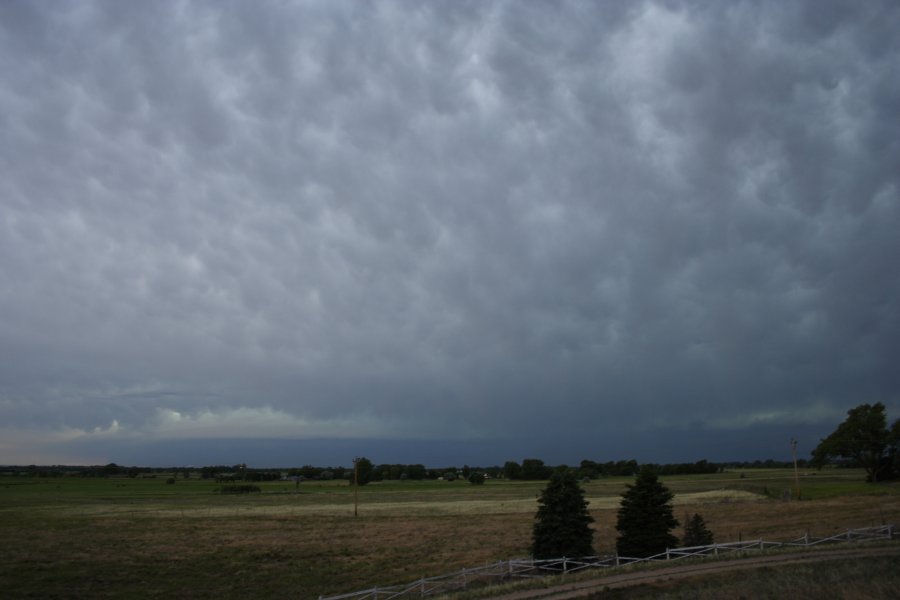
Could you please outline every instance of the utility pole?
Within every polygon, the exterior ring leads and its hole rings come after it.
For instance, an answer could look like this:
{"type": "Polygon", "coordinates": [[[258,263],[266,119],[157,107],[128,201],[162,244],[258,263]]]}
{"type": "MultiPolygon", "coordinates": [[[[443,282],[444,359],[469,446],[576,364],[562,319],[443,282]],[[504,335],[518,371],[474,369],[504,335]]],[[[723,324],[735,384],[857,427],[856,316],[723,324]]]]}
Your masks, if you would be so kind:
{"type": "Polygon", "coordinates": [[[355,457],[353,463],[354,461],[354,516],[358,518],[358,492],[359,488],[358,475],[358,469],[359,457],[355,457]]]}
{"type": "Polygon", "coordinates": [[[800,501],[800,486],[798,468],[796,451],[797,443],[796,439],[792,438],[791,441],[792,454],[794,467],[795,477],[795,487],[796,499],[800,501]]]}

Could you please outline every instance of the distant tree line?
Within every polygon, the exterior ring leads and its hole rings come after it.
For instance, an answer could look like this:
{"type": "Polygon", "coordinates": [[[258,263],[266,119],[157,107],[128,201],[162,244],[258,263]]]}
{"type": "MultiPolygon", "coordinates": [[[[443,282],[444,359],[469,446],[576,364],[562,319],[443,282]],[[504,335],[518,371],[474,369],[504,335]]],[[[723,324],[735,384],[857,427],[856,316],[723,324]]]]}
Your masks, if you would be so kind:
{"type": "Polygon", "coordinates": [[[64,465],[40,466],[36,465],[18,466],[8,466],[0,467],[0,476],[16,476],[45,478],[69,476],[97,478],[112,477],[129,477],[134,478],[144,476],[152,476],[163,473],[170,474],[183,471],[183,468],[167,467],[127,467],[118,465],[114,462],[104,465],[76,466],[64,465]]]}
{"type": "Polygon", "coordinates": [[[199,469],[199,474],[201,479],[214,479],[220,481],[250,481],[254,482],[275,481],[282,479],[282,471],[277,469],[256,469],[250,468],[245,464],[238,464],[229,466],[225,465],[211,466],[205,466],[199,469]]]}
{"type": "MultiPolygon", "coordinates": [[[[456,480],[470,481],[474,473],[486,479],[504,479],[527,481],[549,480],[556,470],[568,471],[580,480],[607,477],[634,477],[643,466],[651,466],[661,476],[716,473],[727,469],[778,468],[793,467],[793,462],[772,460],[745,462],[726,462],[716,463],[703,460],[690,463],[641,464],[634,459],[602,462],[584,459],[577,466],[549,465],[539,458],[525,458],[521,462],[507,461],[501,466],[451,466],[439,468],[429,468],[419,463],[410,464],[394,463],[376,464],[365,458],[360,458],[360,484],[383,481],[456,480]]],[[[319,467],[307,464],[300,467],[278,468],[254,468],[243,464],[194,467],[128,467],[110,463],[106,465],[80,466],[55,465],[51,466],[0,466],[0,476],[51,477],[73,476],[88,477],[153,477],[163,474],[183,478],[198,477],[202,479],[255,482],[271,481],[289,478],[298,481],[314,480],[318,481],[339,480],[353,481],[354,469],[352,465],[319,467]]],[[[849,459],[832,463],[840,466],[860,466],[856,460],[849,459]]],[[[802,459],[797,462],[802,467],[811,466],[810,462],[802,459]]]]}
{"type": "MultiPolygon", "coordinates": [[[[717,463],[723,470],[734,469],[750,469],[793,468],[793,461],[777,461],[772,459],[768,459],[764,461],[759,460],[749,461],[733,461],[717,463]]],[[[803,468],[810,466],[810,462],[805,459],[797,459],[798,467],[803,468]]]]}
{"type": "MultiPolygon", "coordinates": [[[[578,467],[569,467],[565,465],[554,467],[547,466],[540,459],[524,459],[521,464],[511,461],[506,462],[503,469],[504,476],[508,479],[517,480],[548,480],[554,471],[561,469],[571,471],[578,479],[594,479],[604,477],[628,477],[636,475],[642,466],[635,460],[628,460],[610,461],[603,463],[590,460],[582,460],[578,467]]],[[[724,469],[723,464],[711,463],[704,459],[693,463],[649,464],[660,475],[704,474],[717,473],[724,469]]]]}
{"type": "MultiPolygon", "coordinates": [[[[430,469],[421,464],[384,464],[376,465],[364,457],[358,459],[356,474],[353,469],[329,469],[337,473],[337,478],[343,478],[352,481],[357,477],[361,485],[379,481],[432,480],[444,480],[448,481],[465,480],[476,484],[483,483],[486,479],[503,477],[503,469],[497,466],[489,467],[472,467],[465,465],[461,468],[454,466],[442,468],[430,469]]],[[[300,472],[303,479],[320,479],[327,478],[328,471],[316,475],[316,469],[312,467],[306,467],[300,472]]]]}
{"type": "Polygon", "coordinates": [[[610,461],[603,463],[587,460],[582,460],[576,475],[582,479],[594,479],[602,477],[632,476],[637,473],[639,469],[639,464],[635,459],[628,460],[610,461]]]}
{"type": "Polygon", "coordinates": [[[693,463],[655,464],[644,465],[651,466],[659,476],[678,475],[707,474],[721,473],[724,469],[721,465],[709,462],[705,460],[701,460],[693,463]]]}

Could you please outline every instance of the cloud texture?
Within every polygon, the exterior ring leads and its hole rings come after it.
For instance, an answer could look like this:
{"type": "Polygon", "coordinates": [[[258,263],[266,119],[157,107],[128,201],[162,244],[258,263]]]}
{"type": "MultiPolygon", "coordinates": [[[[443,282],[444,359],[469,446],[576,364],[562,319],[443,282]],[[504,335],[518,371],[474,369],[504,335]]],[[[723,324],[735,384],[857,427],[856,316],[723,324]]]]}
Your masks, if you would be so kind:
{"type": "MultiPolygon", "coordinates": [[[[0,3],[0,411],[4,430],[0,462],[113,461],[135,443],[233,438],[430,440],[505,443],[485,464],[528,455],[580,459],[558,451],[561,440],[579,440],[576,451],[630,458],[637,450],[603,442],[645,436],[656,460],[686,459],[677,438],[703,431],[721,440],[738,431],[829,430],[857,403],[883,401],[895,418],[900,405],[900,169],[900,45],[896,2],[287,2],[12,2],[0,3]]],[[[749,443],[731,454],[763,459],[768,446],[749,443]]]]}

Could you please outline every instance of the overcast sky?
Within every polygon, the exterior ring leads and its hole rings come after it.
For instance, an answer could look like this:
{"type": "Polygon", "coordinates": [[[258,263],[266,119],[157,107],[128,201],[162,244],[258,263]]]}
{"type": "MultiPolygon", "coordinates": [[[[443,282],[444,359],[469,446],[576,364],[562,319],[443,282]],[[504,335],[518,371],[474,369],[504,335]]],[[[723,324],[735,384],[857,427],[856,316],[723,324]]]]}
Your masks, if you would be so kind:
{"type": "Polygon", "coordinates": [[[859,403],[883,401],[892,420],[900,414],[900,10],[897,1],[647,2],[351,1],[291,2],[66,2],[13,0],[0,3],[0,463],[216,464],[246,461],[253,465],[347,464],[359,453],[379,462],[495,464],[534,456],[553,463],[630,458],[658,461],[790,458],[790,437],[797,436],[803,457],[859,403]]]}

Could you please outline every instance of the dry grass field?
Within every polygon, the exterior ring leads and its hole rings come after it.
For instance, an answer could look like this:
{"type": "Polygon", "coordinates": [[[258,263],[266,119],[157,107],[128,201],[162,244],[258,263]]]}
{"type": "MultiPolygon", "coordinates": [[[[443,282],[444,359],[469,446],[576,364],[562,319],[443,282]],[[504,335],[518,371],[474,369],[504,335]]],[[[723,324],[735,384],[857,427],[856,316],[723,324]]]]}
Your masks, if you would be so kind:
{"type": "MultiPolygon", "coordinates": [[[[346,482],[305,482],[298,487],[280,482],[262,485],[262,494],[231,497],[214,493],[215,483],[193,479],[166,486],[163,480],[110,480],[0,478],[0,534],[6,545],[0,556],[0,597],[18,598],[137,597],[227,598],[284,597],[309,598],[413,580],[512,557],[527,556],[536,499],[544,483],[493,480],[480,487],[463,482],[404,482],[371,484],[359,490],[359,517],[353,517],[353,492],[346,482]]],[[[676,517],[700,511],[719,542],[761,538],[779,540],[800,537],[807,531],[820,536],[855,527],[900,522],[900,485],[865,485],[860,472],[846,470],[807,475],[802,482],[805,501],[780,501],[781,491],[793,485],[790,471],[763,470],[703,476],[670,477],[663,480],[676,494],[676,517]]],[[[629,478],[613,478],[587,483],[585,489],[595,521],[595,546],[598,553],[613,552],[615,541],[615,511],[629,478]]]]}
{"type": "Polygon", "coordinates": [[[900,587],[900,572],[897,555],[867,557],[857,560],[836,559],[808,564],[792,564],[712,574],[684,579],[655,582],[634,587],[607,590],[585,597],[589,600],[719,600],[723,598],[750,599],[767,598],[790,598],[794,600],[820,600],[824,598],[836,600],[894,600],[900,587]]]}

